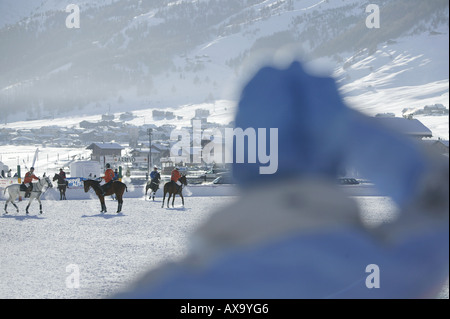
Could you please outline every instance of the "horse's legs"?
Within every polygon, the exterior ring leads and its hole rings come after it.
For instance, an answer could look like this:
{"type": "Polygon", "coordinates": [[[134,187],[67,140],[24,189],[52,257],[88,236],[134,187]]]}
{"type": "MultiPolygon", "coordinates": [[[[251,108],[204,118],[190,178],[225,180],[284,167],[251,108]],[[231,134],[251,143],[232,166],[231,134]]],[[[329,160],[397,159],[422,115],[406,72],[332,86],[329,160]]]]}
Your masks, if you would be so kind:
{"type": "Polygon", "coordinates": [[[29,210],[30,205],[34,198],[31,198],[31,196],[28,204],[26,207],[26,212],[27,216],[29,213],[28,208],[29,210]]]}
{"type": "Polygon", "coordinates": [[[7,210],[7,206],[10,200],[10,198],[6,200],[4,208],[5,212],[5,214],[8,214],[7,210]]]}
{"type": "Polygon", "coordinates": [[[40,214],[42,214],[43,213],[42,208],[42,204],[40,199],[38,196],[37,201],[39,202],[40,214]]]}
{"type": "Polygon", "coordinates": [[[176,194],[175,192],[173,195],[172,203],[172,207],[174,207],[174,202],[176,194]]]}
{"type": "Polygon", "coordinates": [[[103,196],[99,196],[100,201],[102,210],[101,211],[101,212],[105,212],[106,213],[107,211],[105,203],[104,198],[103,196]]]}
{"type": "Polygon", "coordinates": [[[117,213],[120,213],[121,211],[123,202],[122,195],[118,194],[116,194],[116,196],[118,203],[118,208],[117,213]]]}
{"type": "MultiPolygon", "coordinates": [[[[12,205],[16,208],[16,212],[19,213],[19,209],[17,205],[13,202],[12,201],[12,205]]],[[[7,209],[6,211],[7,205],[7,203],[5,203],[5,214],[8,214],[7,209]]]]}
{"type": "Polygon", "coordinates": [[[180,194],[179,194],[182,200],[182,204],[184,208],[184,198],[181,192],[180,194]]]}
{"type": "MultiPolygon", "coordinates": [[[[9,203],[10,201],[15,208],[16,208],[16,212],[19,213],[19,209],[17,205],[16,206],[15,201],[17,197],[14,197],[14,198],[10,196],[9,201],[9,203]]],[[[6,203],[5,205],[5,212],[6,210],[6,203]]]]}
{"type": "Polygon", "coordinates": [[[172,195],[173,194],[169,192],[169,195],[167,203],[167,208],[169,208],[170,199],[172,195]]]}
{"type": "Polygon", "coordinates": [[[13,205],[16,209],[16,210],[18,214],[19,210],[18,206],[14,203],[17,198],[20,197],[20,191],[19,193],[11,194],[11,190],[8,190],[8,195],[9,195],[5,203],[4,210],[5,210],[5,214],[8,214],[7,207],[9,203],[12,203],[13,205]]]}
{"type": "Polygon", "coordinates": [[[165,190],[163,193],[163,194],[162,209],[164,206],[166,194],[165,190]]]}

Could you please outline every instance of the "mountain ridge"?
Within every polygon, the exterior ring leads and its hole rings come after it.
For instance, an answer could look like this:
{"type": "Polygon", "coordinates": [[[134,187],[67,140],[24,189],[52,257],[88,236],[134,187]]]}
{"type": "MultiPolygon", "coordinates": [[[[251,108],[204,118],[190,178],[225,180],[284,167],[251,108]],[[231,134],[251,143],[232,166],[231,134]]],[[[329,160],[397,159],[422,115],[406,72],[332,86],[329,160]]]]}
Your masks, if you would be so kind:
{"type": "MultiPolygon", "coordinates": [[[[367,1],[357,0],[346,1],[318,0],[294,1],[290,0],[208,1],[153,1],[149,4],[142,1],[99,1],[88,6],[81,3],[81,29],[68,29],[63,25],[68,14],[63,10],[65,2],[61,2],[55,10],[45,10],[54,7],[51,0],[41,1],[41,10],[13,24],[0,29],[0,39],[5,45],[4,55],[0,59],[0,109],[8,122],[23,117],[36,118],[66,114],[68,110],[96,110],[100,113],[108,109],[125,110],[181,105],[225,99],[236,99],[240,88],[249,74],[261,64],[279,59],[303,58],[307,61],[325,59],[332,72],[342,80],[364,81],[360,78],[348,79],[352,65],[352,58],[363,52],[367,59],[374,55],[379,60],[384,46],[399,46],[396,40],[410,37],[408,42],[422,41],[424,34],[438,33],[430,43],[448,55],[448,47],[438,39],[441,32],[448,39],[448,2],[436,0],[432,4],[405,0],[378,1],[382,24],[379,30],[368,29],[365,25],[367,1]]],[[[449,63],[431,59],[433,70],[449,63]]],[[[448,80],[448,73],[439,72],[439,80],[448,80]]],[[[411,71],[416,76],[423,73],[423,67],[411,71]]],[[[423,48],[424,61],[432,50],[423,48]]],[[[410,50],[406,46],[392,54],[394,61],[400,50],[410,50]]],[[[428,83],[436,82],[437,77],[435,73],[428,83]]]]}

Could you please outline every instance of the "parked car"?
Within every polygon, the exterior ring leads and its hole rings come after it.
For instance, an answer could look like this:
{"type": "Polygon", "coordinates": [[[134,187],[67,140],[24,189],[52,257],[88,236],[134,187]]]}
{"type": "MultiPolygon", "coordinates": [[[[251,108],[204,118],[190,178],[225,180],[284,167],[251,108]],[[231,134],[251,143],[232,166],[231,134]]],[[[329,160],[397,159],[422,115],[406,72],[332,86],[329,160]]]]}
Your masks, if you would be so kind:
{"type": "Polygon", "coordinates": [[[229,172],[225,169],[222,169],[216,168],[208,171],[203,174],[200,175],[200,178],[206,181],[207,180],[213,180],[222,175],[227,173],[229,172]]]}
{"type": "Polygon", "coordinates": [[[354,178],[338,178],[338,183],[342,185],[356,185],[360,183],[354,178]]]}
{"type": "Polygon", "coordinates": [[[224,174],[214,179],[215,180],[211,183],[216,184],[234,184],[234,182],[232,176],[228,174],[224,174]]]}

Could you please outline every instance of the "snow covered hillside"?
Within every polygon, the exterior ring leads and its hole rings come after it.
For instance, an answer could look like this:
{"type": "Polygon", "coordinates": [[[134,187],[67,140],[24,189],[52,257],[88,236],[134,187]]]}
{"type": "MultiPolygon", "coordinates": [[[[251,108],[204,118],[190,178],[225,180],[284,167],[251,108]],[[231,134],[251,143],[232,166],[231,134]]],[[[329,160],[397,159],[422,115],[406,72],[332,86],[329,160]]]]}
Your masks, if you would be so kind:
{"type": "MultiPolygon", "coordinates": [[[[0,3],[0,28],[7,26],[12,26],[17,23],[28,23],[29,20],[37,17],[38,16],[45,16],[45,12],[58,11],[64,11],[68,5],[74,3],[72,0],[39,0],[41,1],[33,0],[22,0],[19,2],[12,0],[2,0],[0,3]]],[[[95,1],[77,1],[78,5],[84,8],[90,8],[95,7],[97,8],[108,5],[118,0],[97,0],[95,1]]]]}
{"type": "Polygon", "coordinates": [[[391,112],[399,115],[403,108],[439,103],[448,106],[448,1],[379,0],[381,27],[377,29],[366,28],[368,0],[282,0],[138,1],[134,2],[106,0],[91,2],[79,2],[81,24],[79,29],[67,29],[64,22],[69,14],[63,10],[68,1],[7,1],[0,3],[0,40],[3,49],[0,59],[0,106],[2,123],[21,120],[80,114],[90,115],[115,112],[179,106],[224,100],[236,100],[242,85],[260,65],[267,63],[285,65],[292,57],[314,62],[315,66],[338,77],[351,105],[368,113],[391,112]]]}

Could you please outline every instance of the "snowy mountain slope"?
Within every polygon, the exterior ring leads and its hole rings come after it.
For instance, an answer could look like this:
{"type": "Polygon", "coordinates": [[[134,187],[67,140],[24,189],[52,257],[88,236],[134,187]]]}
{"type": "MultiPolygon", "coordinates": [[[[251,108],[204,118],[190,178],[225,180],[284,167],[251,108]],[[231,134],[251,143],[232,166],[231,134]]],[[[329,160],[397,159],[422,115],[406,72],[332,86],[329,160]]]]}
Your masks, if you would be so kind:
{"type": "Polygon", "coordinates": [[[423,33],[419,35],[403,37],[385,44],[372,55],[363,52],[348,59],[348,63],[337,69],[334,75],[341,77],[342,91],[353,106],[372,115],[391,112],[401,117],[403,108],[410,107],[421,107],[438,103],[448,106],[449,75],[448,70],[448,47],[449,43],[448,30],[442,28],[438,34],[423,33]]]}
{"type": "MultiPolygon", "coordinates": [[[[26,21],[34,16],[44,15],[48,12],[53,11],[65,11],[67,5],[75,3],[74,1],[68,0],[22,0],[18,1],[12,0],[2,0],[0,3],[0,28],[13,25],[20,22],[26,23],[26,21]]],[[[117,0],[96,0],[94,1],[77,1],[76,4],[82,8],[97,8],[109,5],[117,0]]]]}
{"type": "Polygon", "coordinates": [[[39,9],[27,2],[2,2],[3,7],[12,12],[18,12],[27,19],[0,29],[0,39],[4,46],[4,54],[0,59],[0,108],[3,112],[2,122],[51,116],[61,116],[75,112],[85,114],[99,114],[111,110],[115,112],[129,110],[176,106],[225,99],[236,99],[243,83],[263,63],[283,64],[293,57],[311,60],[327,61],[328,72],[337,76],[352,104],[371,113],[390,110],[397,114],[408,104],[437,103],[445,98],[445,80],[448,87],[448,75],[443,70],[448,69],[448,2],[439,0],[431,2],[397,0],[379,1],[382,23],[380,30],[367,29],[365,25],[367,0],[324,0],[172,1],[131,2],[107,0],[81,4],[81,29],[68,29],[63,25],[68,14],[61,10],[67,2],[41,1],[39,9]],[[396,103],[386,105],[383,92],[389,96],[396,95],[397,87],[400,94],[396,103]],[[425,99],[419,95],[406,99],[415,86],[417,91],[426,90],[425,99]]]}

